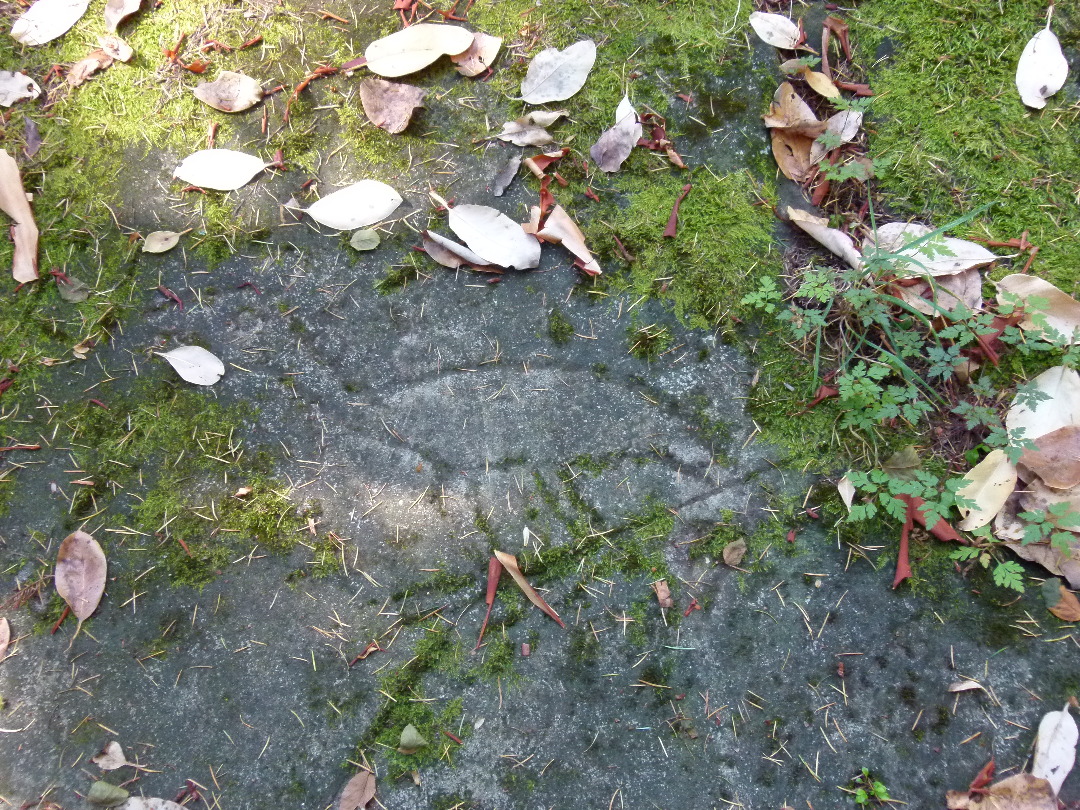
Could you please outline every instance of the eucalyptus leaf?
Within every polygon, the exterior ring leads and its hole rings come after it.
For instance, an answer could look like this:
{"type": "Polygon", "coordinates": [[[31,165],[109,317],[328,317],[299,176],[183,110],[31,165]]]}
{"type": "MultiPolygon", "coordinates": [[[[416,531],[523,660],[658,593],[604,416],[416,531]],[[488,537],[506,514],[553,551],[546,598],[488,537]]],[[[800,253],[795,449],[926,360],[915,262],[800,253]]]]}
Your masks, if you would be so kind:
{"type": "Polygon", "coordinates": [[[124,803],[130,795],[126,789],[103,781],[93,782],[85,797],[90,803],[105,807],[112,807],[124,803]]]}
{"type": "Polygon", "coordinates": [[[349,243],[352,248],[359,251],[368,251],[376,249],[379,245],[381,241],[378,232],[372,229],[362,229],[354,232],[351,237],[349,243]]]}
{"type": "Polygon", "coordinates": [[[408,724],[403,730],[400,738],[398,752],[405,754],[411,754],[428,745],[428,741],[424,738],[413,724],[408,724]]]}

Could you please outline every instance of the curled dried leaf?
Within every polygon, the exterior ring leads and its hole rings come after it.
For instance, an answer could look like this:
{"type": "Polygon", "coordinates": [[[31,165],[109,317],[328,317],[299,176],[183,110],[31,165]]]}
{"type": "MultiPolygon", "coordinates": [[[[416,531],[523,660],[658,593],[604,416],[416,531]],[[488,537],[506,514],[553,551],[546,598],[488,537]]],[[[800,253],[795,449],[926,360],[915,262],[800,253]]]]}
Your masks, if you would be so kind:
{"type": "Polygon", "coordinates": [[[178,244],[181,234],[176,232],[168,231],[156,231],[147,235],[144,239],[142,247],[142,251],[146,253],[163,253],[172,249],[178,244]]]}
{"type": "Polygon", "coordinates": [[[964,519],[957,526],[964,531],[972,531],[988,524],[1001,509],[1016,487],[1017,479],[1016,468],[1001,449],[994,449],[963,477],[964,484],[956,493],[958,497],[974,501],[975,507],[958,507],[964,519]]]}
{"type": "Polygon", "coordinates": [[[565,628],[565,624],[554,610],[526,580],[519,567],[515,556],[498,550],[494,550],[494,555],[503,566],[511,575],[515,582],[532,603],[558,623],[561,627],[565,628]]]}
{"type": "Polygon", "coordinates": [[[16,282],[24,283],[38,279],[38,230],[23,185],[17,164],[5,149],[0,149],[0,207],[14,222],[13,234],[14,248],[12,274],[16,282]]]}
{"type": "Polygon", "coordinates": [[[338,802],[337,810],[362,810],[376,795],[376,777],[371,771],[363,770],[351,778],[343,790],[338,802]]]}
{"type": "Polygon", "coordinates": [[[35,99],[42,93],[39,85],[30,77],[22,73],[13,72],[4,70],[0,72],[0,106],[9,107],[16,102],[27,99],[35,99]]]}
{"type": "Polygon", "coordinates": [[[666,609],[672,608],[674,604],[669,587],[666,580],[659,580],[652,583],[651,586],[656,595],[660,607],[666,609]]]}
{"type": "Polygon", "coordinates": [[[503,42],[501,38],[492,36],[478,31],[473,33],[473,42],[464,52],[450,56],[451,61],[455,63],[457,72],[468,77],[474,77],[488,70],[495,60],[503,42]]]}
{"type": "Polygon", "coordinates": [[[60,546],[54,573],[54,583],[59,594],[69,606],[81,625],[96,609],[104,593],[107,574],[107,562],[101,547],[93,537],[80,529],[67,536],[60,546]]]}
{"type": "Polygon", "coordinates": [[[408,84],[391,82],[378,78],[367,78],[360,85],[361,102],[365,113],[372,124],[392,134],[400,133],[406,129],[416,109],[422,107],[425,90],[408,84]]]}
{"type": "Polygon", "coordinates": [[[722,552],[724,563],[735,568],[741,563],[747,552],[747,545],[745,540],[740,538],[727,544],[722,552]]]}
{"type": "Polygon", "coordinates": [[[263,89],[256,80],[244,74],[230,71],[222,71],[216,80],[209,82],[200,82],[193,91],[196,98],[215,109],[225,112],[238,112],[246,110],[258,103],[263,98],[263,89]]]}

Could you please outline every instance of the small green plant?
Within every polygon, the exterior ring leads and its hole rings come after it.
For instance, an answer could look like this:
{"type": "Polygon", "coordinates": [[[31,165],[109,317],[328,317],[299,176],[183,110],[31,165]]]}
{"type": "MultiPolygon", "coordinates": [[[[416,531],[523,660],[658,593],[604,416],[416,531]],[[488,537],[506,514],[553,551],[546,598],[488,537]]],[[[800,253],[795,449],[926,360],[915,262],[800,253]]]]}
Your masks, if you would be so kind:
{"type": "Polygon", "coordinates": [[[856,804],[862,807],[881,805],[891,801],[891,797],[885,784],[873,776],[868,768],[863,767],[858,775],[851,782],[851,786],[846,791],[851,793],[856,804]]]}

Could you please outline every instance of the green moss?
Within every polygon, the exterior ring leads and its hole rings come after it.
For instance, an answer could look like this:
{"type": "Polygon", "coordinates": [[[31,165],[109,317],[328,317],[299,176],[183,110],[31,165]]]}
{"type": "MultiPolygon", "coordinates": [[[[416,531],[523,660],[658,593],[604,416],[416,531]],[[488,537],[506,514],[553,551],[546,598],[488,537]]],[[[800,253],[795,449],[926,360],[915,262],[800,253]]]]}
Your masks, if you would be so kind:
{"type": "Polygon", "coordinates": [[[556,307],[550,311],[548,318],[548,334],[553,341],[557,344],[564,344],[570,341],[574,334],[574,329],[573,325],[566,317],[561,310],[556,307]]]}

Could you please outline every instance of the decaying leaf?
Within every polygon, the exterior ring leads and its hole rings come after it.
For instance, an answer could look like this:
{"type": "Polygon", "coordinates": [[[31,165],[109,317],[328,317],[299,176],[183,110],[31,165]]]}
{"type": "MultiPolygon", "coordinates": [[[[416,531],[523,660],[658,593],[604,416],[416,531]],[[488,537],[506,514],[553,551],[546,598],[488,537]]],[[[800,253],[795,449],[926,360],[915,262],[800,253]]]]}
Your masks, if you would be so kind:
{"type": "Polygon", "coordinates": [[[10,623],[6,617],[0,617],[0,662],[4,659],[7,653],[11,638],[10,623]]]}
{"type": "Polygon", "coordinates": [[[469,77],[474,77],[488,70],[495,60],[503,42],[502,38],[492,36],[478,31],[473,33],[473,40],[468,49],[461,53],[449,56],[451,60],[456,66],[456,70],[462,75],[469,77]]]}
{"type": "Polygon", "coordinates": [[[749,21],[757,36],[768,44],[778,48],[789,50],[796,48],[802,36],[798,25],[793,22],[786,16],[779,14],[759,12],[750,13],[749,21]]]}
{"type": "Polygon", "coordinates": [[[973,268],[957,273],[943,276],[918,278],[911,286],[900,286],[898,290],[903,300],[922,313],[932,317],[940,315],[942,311],[951,312],[963,308],[974,313],[982,308],[982,275],[978,269],[973,268]]]}
{"type": "Polygon", "coordinates": [[[77,278],[69,275],[64,278],[57,277],[57,286],[60,297],[65,301],[72,303],[78,303],[88,300],[91,290],[89,285],[77,278]]]}
{"type": "Polygon", "coordinates": [[[891,476],[900,480],[912,480],[922,465],[922,461],[918,454],[917,449],[912,445],[908,445],[894,453],[881,464],[881,468],[891,476]]]}
{"type": "Polygon", "coordinates": [[[1035,276],[1024,274],[1011,274],[995,283],[998,291],[997,298],[1000,303],[1020,304],[1024,307],[1024,320],[1017,325],[1022,329],[1040,331],[1049,328],[1057,339],[1072,340],[1080,328],[1080,303],[1052,284],[1035,276]]]}
{"type": "Polygon", "coordinates": [[[565,629],[565,624],[558,615],[527,581],[520,570],[515,556],[498,550],[494,550],[494,555],[513,578],[515,582],[533,604],[548,615],[565,629]]]}
{"type": "Polygon", "coordinates": [[[1080,737],[1080,731],[1066,704],[1063,710],[1047,713],[1041,720],[1037,735],[1031,773],[1034,777],[1044,779],[1049,782],[1055,795],[1059,793],[1062,785],[1075,763],[1077,742],[1080,737]]]}
{"type": "Polygon", "coordinates": [[[891,260],[893,272],[900,277],[949,275],[968,269],[984,266],[998,259],[996,255],[983,246],[972,242],[940,235],[927,239],[934,229],[918,223],[893,222],[879,226],[877,230],[866,242],[877,251],[881,258],[891,260]]]}
{"type": "Polygon", "coordinates": [[[174,368],[181,378],[188,382],[199,385],[211,385],[219,381],[225,372],[225,367],[221,360],[201,346],[180,346],[168,352],[156,352],[159,356],[165,359],[174,368]]]}
{"type": "Polygon", "coordinates": [[[540,259],[540,241],[524,232],[520,225],[495,209],[486,206],[466,204],[450,208],[446,201],[436,195],[432,195],[434,199],[448,209],[448,225],[454,232],[471,250],[482,258],[485,263],[507,268],[526,269],[538,267],[540,259]]]}
{"type": "MultiPolygon", "coordinates": [[[[842,145],[848,143],[857,138],[862,126],[863,112],[851,109],[841,111],[829,117],[825,123],[825,132],[838,136],[842,145]]],[[[816,165],[823,159],[828,151],[819,140],[815,140],[811,149],[810,162],[816,165]]]]}
{"type": "Polygon", "coordinates": [[[818,119],[811,108],[801,97],[790,82],[783,82],[774,93],[769,112],[762,117],[765,124],[770,129],[783,129],[815,139],[825,131],[827,123],[818,119]]]}
{"type": "Polygon", "coordinates": [[[14,221],[13,233],[14,247],[12,274],[15,280],[20,283],[26,283],[38,279],[38,230],[23,185],[17,164],[5,149],[0,149],[0,209],[14,221]]]}
{"type": "Polygon", "coordinates": [[[95,73],[111,66],[114,59],[102,49],[98,48],[93,51],[85,57],[72,65],[66,76],[66,81],[70,87],[77,87],[84,83],[95,73]]]}
{"type": "Polygon", "coordinates": [[[770,131],[770,135],[773,154],[777,164],[783,174],[790,179],[796,182],[802,182],[809,177],[812,167],[810,157],[812,148],[815,141],[810,137],[789,129],[775,128],[770,131]]]}
{"type": "Polygon", "coordinates": [[[130,797],[122,807],[121,810],[187,810],[184,806],[173,801],[161,798],[143,797],[130,797]]]}
{"type": "Polygon", "coordinates": [[[555,205],[549,213],[543,227],[536,235],[546,241],[561,244],[582,262],[584,272],[592,276],[600,275],[602,271],[598,263],[586,246],[584,236],[580,229],[574,221],[561,206],[555,205]]]}
{"type": "Polygon", "coordinates": [[[519,153],[508,158],[500,167],[492,181],[492,195],[497,197],[502,196],[506,189],[512,182],[516,176],[522,162],[522,157],[519,153]]]}
{"type": "Polygon", "coordinates": [[[555,138],[545,129],[567,114],[565,110],[557,111],[532,111],[513,121],[504,123],[502,132],[497,137],[501,140],[520,146],[542,146],[552,143],[555,138]]]}
{"type": "Polygon", "coordinates": [[[323,197],[303,211],[317,222],[327,227],[342,231],[351,230],[368,226],[384,220],[400,206],[403,201],[399,193],[389,185],[377,180],[365,179],[323,197]]]}
{"type": "Polygon", "coordinates": [[[424,747],[428,745],[428,741],[424,738],[413,724],[408,724],[402,731],[399,742],[398,752],[407,755],[412,754],[424,747]]]}
{"type": "Polygon", "coordinates": [[[1055,577],[1047,580],[1043,588],[1053,593],[1052,600],[1048,598],[1048,610],[1059,619],[1066,622],[1080,622],[1080,603],[1075,594],[1063,586],[1055,577]]]}
{"type": "Polygon", "coordinates": [[[31,46],[44,44],[63,35],[85,14],[90,0],[38,0],[17,19],[11,29],[10,34],[18,42],[31,46]]]}
{"type": "Polygon", "coordinates": [[[118,741],[111,741],[106,744],[103,750],[90,759],[96,765],[102,770],[106,771],[115,770],[129,764],[124,754],[122,747],[118,741]]]}
{"type": "Polygon", "coordinates": [[[1072,489],[1080,484],[1080,425],[1067,425],[1037,438],[1035,442],[1035,449],[1025,449],[1019,461],[1018,466],[1026,479],[1030,479],[1031,474],[1036,475],[1045,484],[1056,489],[1072,489]]]}
{"type": "Polygon", "coordinates": [[[420,23],[412,25],[369,44],[365,51],[366,67],[377,75],[392,78],[409,74],[425,68],[443,55],[461,54],[469,48],[473,41],[473,33],[455,25],[428,23],[420,23]]]}
{"type": "Polygon", "coordinates": [[[849,512],[853,504],[854,498],[856,491],[855,487],[846,474],[837,482],[837,491],[849,512]]]}
{"type": "Polygon", "coordinates": [[[422,235],[424,248],[428,255],[441,265],[452,269],[456,269],[466,265],[476,268],[486,267],[490,264],[480,256],[466,247],[432,231],[424,231],[422,235]]]}
{"type": "Polygon", "coordinates": [[[148,253],[163,253],[169,251],[178,244],[181,234],[176,232],[168,231],[156,231],[147,235],[144,239],[142,247],[142,251],[148,253]]]}
{"type": "Polygon", "coordinates": [[[1055,489],[1047,486],[1036,477],[1025,483],[1023,488],[1018,490],[1020,507],[1025,511],[1045,511],[1053,507],[1065,509],[1066,515],[1054,521],[1055,526],[1063,530],[1075,532],[1080,531],[1080,518],[1071,515],[1080,515],[1080,490],[1066,489],[1055,489]]]}
{"type": "Polygon", "coordinates": [[[972,680],[966,680],[952,683],[948,688],[948,692],[953,693],[977,690],[985,691],[985,689],[979,682],[972,680]]]}
{"type": "Polygon", "coordinates": [[[130,795],[126,789],[103,781],[96,781],[91,786],[86,795],[86,800],[93,804],[105,807],[112,807],[124,803],[130,795]]]}
{"type": "Polygon", "coordinates": [[[416,109],[422,107],[425,89],[402,83],[396,83],[377,78],[367,78],[360,84],[360,95],[364,112],[372,124],[392,134],[400,133],[406,129],[416,109]]]}
{"type": "Polygon", "coordinates": [[[56,589],[78,620],[78,627],[96,610],[105,590],[107,571],[107,561],[101,548],[94,538],[80,529],[67,536],[60,546],[54,573],[54,582],[56,589]]]}
{"type": "Polygon", "coordinates": [[[5,70],[0,72],[0,106],[9,107],[16,102],[26,99],[35,99],[42,93],[39,85],[31,78],[24,74],[5,70]]]}
{"type": "Polygon", "coordinates": [[[338,801],[337,810],[362,810],[376,796],[376,780],[374,772],[363,770],[351,778],[344,788],[338,801]]]}
{"type": "Polygon", "coordinates": [[[722,551],[723,560],[728,566],[736,567],[741,563],[747,552],[747,545],[745,540],[741,538],[727,544],[722,551]]]}
{"type": "Polygon", "coordinates": [[[360,251],[368,251],[376,249],[379,246],[381,239],[377,231],[370,229],[361,229],[354,232],[350,238],[350,246],[354,249],[360,251]]]}
{"type": "Polygon", "coordinates": [[[828,220],[823,217],[819,217],[797,208],[788,206],[786,210],[790,221],[805,232],[822,245],[849,264],[852,268],[858,270],[862,268],[862,258],[855,246],[851,237],[839,230],[828,227],[828,220]]]}
{"type": "Polygon", "coordinates": [[[614,126],[605,131],[590,149],[590,155],[596,164],[602,171],[612,173],[618,171],[642,137],[643,129],[636,112],[626,95],[617,107],[614,126]]]}
{"type": "Polygon", "coordinates": [[[1034,777],[1027,772],[1016,774],[978,791],[949,791],[946,795],[947,810],[1056,810],[1057,804],[1052,787],[1046,780],[1034,777]]]}
{"type": "Polygon", "coordinates": [[[1031,408],[1027,403],[1014,402],[1006,415],[1005,424],[1010,434],[1026,439],[1035,440],[1060,428],[1071,425],[1080,425],[1080,373],[1065,366],[1057,366],[1043,372],[1032,381],[1031,386],[1048,397],[1031,408]]]}
{"type": "Polygon", "coordinates": [[[187,183],[202,188],[225,191],[236,190],[245,185],[270,164],[253,155],[227,149],[205,149],[194,153],[183,160],[175,169],[174,176],[187,183]]]}
{"type": "Polygon", "coordinates": [[[957,492],[957,496],[974,501],[975,507],[958,507],[963,517],[957,528],[965,531],[972,531],[988,524],[999,511],[1016,487],[1017,479],[1016,468],[1001,449],[994,449],[974,467],[963,476],[965,483],[957,492]]]}
{"type": "Polygon", "coordinates": [[[231,71],[222,71],[216,80],[209,82],[201,82],[192,90],[196,98],[213,108],[225,112],[239,112],[248,109],[258,103],[263,97],[263,89],[256,80],[244,74],[231,71]]]}
{"type": "Polygon", "coordinates": [[[670,590],[666,580],[659,580],[652,583],[651,586],[656,595],[660,608],[669,609],[673,607],[674,603],[670,593],[670,590]]]}
{"type": "MultiPolygon", "coordinates": [[[[1021,558],[1039,565],[1051,573],[1065,578],[1072,589],[1080,589],[1080,550],[1075,543],[1068,553],[1046,543],[1035,543],[1024,545],[1019,542],[1006,542],[1005,545],[1021,558]]],[[[1006,540],[1011,539],[1005,536],[1011,527],[1005,524],[1000,532],[995,521],[995,536],[1006,540]]],[[[1019,524],[1019,536],[1023,537],[1023,525],[1019,524]]]]}
{"type": "Polygon", "coordinates": [[[560,51],[554,48],[546,49],[532,59],[521,87],[522,100],[529,104],[540,104],[568,99],[582,88],[595,62],[596,56],[596,46],[592,40],[581,40],[560,51]]]}
{"type": "Polygon", "coordinates": [[[1048,23],[1046,27],[1034,35],[1027,43],[1018,62],[1015,80],[1016,86],[1023,102],[1026,106],[1038,109],[1045,108],[1047,98],[1054,95],[1064,84],[1068,75],[1068,63],[1062,51],[1058,38],[1050,29],[1048,23]]]}
{"type": "Polygon", "coordinates": [[[110,32],[115,32],[121,22],[139,10],[143,0],[108,0],[104,9],[104,16],[106,24],[106,29],[110,32]]]}
{"type": "Polygon", "coordinates": [[[102,50],[112,58],[117,61],[128,63],[134,56],[134,50],[124,40],[117,36],[113,35],[105,35],[98,38],[99,44],[102,50]]]}

